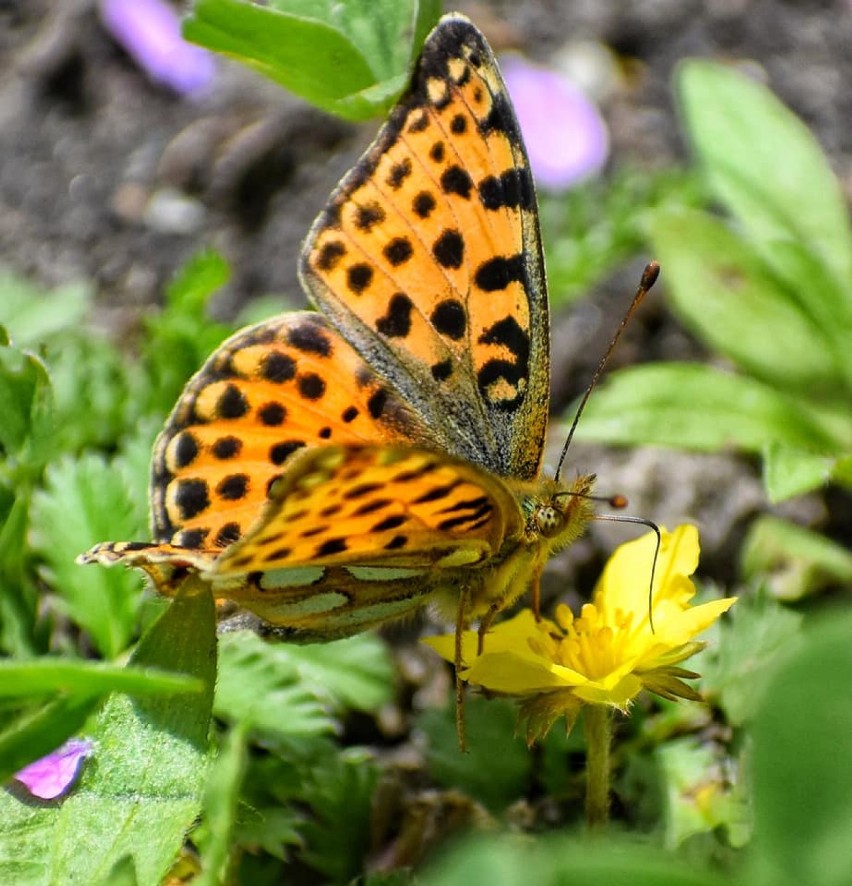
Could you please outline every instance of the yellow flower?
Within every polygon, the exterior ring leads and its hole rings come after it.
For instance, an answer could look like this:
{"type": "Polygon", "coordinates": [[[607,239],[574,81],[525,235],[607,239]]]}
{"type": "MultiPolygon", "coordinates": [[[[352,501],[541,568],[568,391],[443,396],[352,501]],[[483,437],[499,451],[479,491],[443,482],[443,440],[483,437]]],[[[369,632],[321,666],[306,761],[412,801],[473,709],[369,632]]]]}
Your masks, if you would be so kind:
{"type": "MultiPolygon", "coordinates": [[[[618,547],[606,565],[591,602],[583,606],[578,618],[564,604],[557,608],[554,621],[536,620],[531,610],[524,610],[513,618],[496,626],[486,635],[482,654],[477,656],[478,634],[471,630],[462,636],[462,660],[471,664],[461,671],[461,679],[490,693],[521,697],[528,742],[544,736],[557,717],[565,716],[570,729],[584,704],[608,705],[624,712],[642,688],[667,698],[701,699],[697,692],[682,681],[699,675],[676,666],[704,646],[693,638],[708,628],[737,598],[727,598],[692,607],[688,605],[696,590],[689,577],[698,565],[699,546],[697,528],[685,524],[670,533],[661,529],[662,542],[655,570],[650,609],[648,588],[656,536],[652,533],[618,547]]],[[[454,661],[454,635],[425,639],[445,660],[454,661]]]]}

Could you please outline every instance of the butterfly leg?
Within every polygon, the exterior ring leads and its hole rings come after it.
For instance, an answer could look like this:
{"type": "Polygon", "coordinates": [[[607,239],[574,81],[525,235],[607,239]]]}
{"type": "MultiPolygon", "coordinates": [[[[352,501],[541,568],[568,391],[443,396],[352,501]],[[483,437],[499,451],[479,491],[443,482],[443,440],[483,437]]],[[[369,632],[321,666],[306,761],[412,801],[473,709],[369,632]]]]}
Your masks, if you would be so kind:
{"type": "Polygon", "coordinates": [[[463,632],[467,622],[466,614],[470,597],[470,588],[465,584],[460,589],[455,629],[454,668],[455,676],[456,724],[459,747],[462,752],[467,751],[464,712],[464,684],[460,676],[461,670],[464,666],[463,655],[463,632]]]}

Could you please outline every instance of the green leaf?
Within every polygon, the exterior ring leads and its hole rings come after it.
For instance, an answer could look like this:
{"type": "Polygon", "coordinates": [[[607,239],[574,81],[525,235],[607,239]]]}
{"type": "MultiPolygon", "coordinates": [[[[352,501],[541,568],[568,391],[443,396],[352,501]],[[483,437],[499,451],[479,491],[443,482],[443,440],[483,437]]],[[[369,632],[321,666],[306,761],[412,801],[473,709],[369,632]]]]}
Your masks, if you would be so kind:
{"type": "Polygon", "coordinates": [[[351,0],[343,4],[329,0],[276,0],[267,8],[236,0],[197,0],[189,18],[184,21],[184,36],[213,50],[232,56],[320,108],[349,120],[363,120],[385,112],[406,86],[412,61],[440,12],[440,0],[351,0]]]}
{"type": "Polygon", "coordinates": [[[780,886],[806,883],[810,886],[840,886],[849,882],[849,873],[852,868],[852,843],[849,839],[849,823],[852,819],[852,708],[848,703],[849,676],[852,671],[852,619],[848,613],[833,615],[812,626],[798,650],[780,668],[767,687],[752,728],[755,832],[753,847],[756,872],[747,882],[780,886]]]}
{"type": "MultiPolygon", "coordinates": [[[[843,373],[830,336],[825,334],[815,318],[808,316],[790,291],[755,252],[752,244],[709,215],[681,209],[662,209],[652,216],[651,230],[655,250],[664,270],[664,279],[675,311],[687,326],[713,349],[726,356],[758,378],[788,389],[800,390],[814,396],[821,388],[834,394],[843,373]]],[[[849,361],[848,352],[842,358],[849,361]]]]}
{"type": "Polygon", "coordinates": [[[300,679],[321,695],[327,695],[336,706],[373,713],[393,698],[394,667],[385,645],[376,635],[362,634],[350,638],[329,643],[300,646],[293,645],[276,647],[282,654],[279,659],[286,657],[300,679]]]}
{"type": "Polygon", "coordinates": [[[306,822],[302,829],[307,845],[300,854],[305,862],[326,877],[325,882],[349,883],[362,873],[366,854],[370,845],[370,829],[372,797],[380,773],[367,753],[359,749],[352,749],[323,765],[313,768],[307,778],[306,791],[315,819],[306,822]]]}
{"type": "Polygon", "coordinates": [[[154,668],[186,674],[203,682],[205,689],[201,694],[132,700],[123,694],[110,697],[91,730],[96,746],[75,792],[58,804],[26,804],[4,791],[0,798],[0,881],[20,883],[111,883],[110,873],[119,862],[127,875],[133,872],[140,883],[161,883],[200,808],[208,749],[207,740],[215,675],[215,611],[210,595],[194,586],[179,594],[138,646],[130,662],[138,668],[154,668]]]}
{"type": "Polygon", "coordinates": [[[676,848],[695,835],[708,834],[722,828],[739,828],[746,817],[746,810],[733,796],[731,789],[722,776],[724,762],[718,749],[708,742],[686,737],[660,744],[654,754],[663,784],[665,797],[664,838],[666,847],[676,848]]]}
{"type": "Polygon", "coordinates": [[[841,404],[848,401],[848,392],[852,391],[852,354],[848,346],[852,333],[852,280],[837,280],[830,268],[808,250],[805,244],[786,241],[772,245],[770,264],[787,284],[803,310],[820,328],[822,337],[828,342],[832,358],[838,368],[838,383],[845,388],[846,394],[841,390],[834,392],[841,404]]]}
{"type": "Polygon", "coordinates": [[[35,347],[57,334],[79,327],[88,312],[91,302],[91,287],[84,284],[70,284],[48,291],[8,271],[0,271],[0,322],[10,330],[17,345],[27,347],[35,347]]]}
{"type": "Polygon", "coordinates": [[[583,840],[552,836],[532,842],[525,836],[507,833],[472,839],[454,847],[417,880],[423,886],[455,886],[462,883],[508,886],[528,886],[532,884],[583,886],[721,886],[731,880],[666,852],[625,840],[599,838],[583,840]]]}
{"type": "Polygon", "coordinates": [[[373,111],[369,104],[358,100],[358,93],[376,85],[376,77],[367,60],[349,38],[327,23],[284,13],[274,8],[256,6],[239,0],[197,0],[191,16],[185,21],[183,31],[186,38],[213,50],[227,54],[323,109],[354,119],[370,116],[373,111]]]}
{"type": "Polygon", "coordinates": [[[32,544],[44,559],[43,576],[58,595],[57,602],[71,618],[88,632],[96,648],[107,658],[113,658],[126,648],[135,630],[142,580],[133,572],[122,568],[108,569],[77,566],[75,558],[97,542],[108,540],[132,540],[147,536],[142,511],[143,494],[129,491],[127,481],[120,469],[93,455],[86,455],[77,462],[65,457],[47,470],[45,488],[34,496],[31,521],[32,544]]]}
{"type": "Polygon", "coordinates": [[[222,635],[220,646],[220,666],[216,692],[215,708],[217,716],[236,722],[242,722],[259,731],[280,737],[323,734],[334,731],[335,724],[325,711],[312,687],[305,685],[290,654],[291,647],[266,643],[249,631],[222,635]]]}
{"type": "Polygon", "coordinates": [[[831,480],[836,458],[820,455],[773,441],[767,444],[763,450],[763,471],[764,483],[771,502],[777,503],[823,486],[831,480]]]}
{"type": "Polygon", "coordinates": [[[804,404],[755,380],[739,376],[708,366],[685,363],[670,363],[663,365],[648,365],[615,372],[589,401],[578,429],[577,438],[614,443],[639,443],[714,452],[733,445],[756,454],[771,440],[808,451],[830,453],[838,447],[824,426],[804,404]]]}
{"type": "Polygon", "coordinates": [[[720,706],[731,725],[741,725],[753,717],[770,679],[779,665],[798,645],[802,621],[801,616],[781,606],[763,592],[757,596],[740,599],[726,618],[719,623],[719,637],[716,655],[708,658],[703,665],[702,695],[720,706]]]}
{"type": "Polygon", "coordinates": [[[124,667],[98,662],[50,658],[42,658],[22,662],[0,661],[0,698],[22,698],[59,693],[88,697],[104,695],[110,692],[122,692],[138,697],[153,695],[171,695],[188,692],[199,692],[203,687],[198,680],[187,676],[158,670],[124,667]]]}
{"type": "Polygon", "coordinates": [[[762,85],[726,66],[695,60],[684,63],[678,72],[677,87],[685,123],[712,190],[728,206],[767,260],[775,241],[799,241],[832,270],[837,279],[847,284],[852,278],[852,241],[845,198],[820,146],[802,122],[762,85]]]}
{"type": "Polygon", "coordinates": [[[847,548],[829,540],[825,536],[776,517],[764,515],[751,524],[741,550],[741,568],[746,579],[763,580],[768,590],[776,599],[794,601],[820,592],[833,586],[852,585],[852,555],[847,548]]]}
{"type": "Polygon", "coordinates": [[[209,250],[197,254],[184,265],[167,289],[165,309],[159,315],[149,318],[145,324],[147,335],[142,353],[151,378],[150,410],[164,413],[170,410],[189,377],[194,374],[209,355],[230,333],[230,327],[209,320],[206,316],[206,308],[212,295],[226,282],[229,276],[229,266],[219,254],[209,250]]]}
{"type": "Polygon", "coordinates": [[[495,812],[500,812],[524,794],[532,772],[532,758],[524,742],[516,735],[517,709],[512,703],[501,700],[486,700],[468,695],[464,705],[467,751],[463,753],[458,746],[454,704],[442,712],[431,708],[418,717],[417,725],[429,738],[428,767],[436,780],[446,786],[463,790],[495,812]]]}
{"type": "Polygon", "coordinates": [[[27,440],[42,433],[52,407],[52,394],[49,377],[42,361],[34,355],[10,346],[0,345],[0,414],[3,418],[0,424],[0,448],[5,449],[8,455],[16,454],[20,456],[22,448],[27,440]]]}
{"type": "Polygon", "coordinates": [[[226,877],[230,851],[232,847],[231,836],[237,813],[241,787],[247,764],[248,755],[245,729],[239,725],[228,733],[210,770],[204,797],[204,823],[196,843],[199,847],[201,859],[201,874],[192,881],[197,886],[216,886],[227,881],[226,877]]]}
{"type": "Polygon", "coordinates": [[[136,666],[183,673],[203,681],[204,691],[198,694],[133,700],[123,695],[112,696],[100,716],[93,733],[98,747],[93,766],[85,771],[79,790],[61,808],[57,822],[55,868],[59,882],[92,882],[126,854],[132,857],[139,881],[148,884],[162,881],[200,809],[208,756],[208,734],[216,670],[215,610],[209,592],[186,587],[140,642],[130,662],[136,666]]]}

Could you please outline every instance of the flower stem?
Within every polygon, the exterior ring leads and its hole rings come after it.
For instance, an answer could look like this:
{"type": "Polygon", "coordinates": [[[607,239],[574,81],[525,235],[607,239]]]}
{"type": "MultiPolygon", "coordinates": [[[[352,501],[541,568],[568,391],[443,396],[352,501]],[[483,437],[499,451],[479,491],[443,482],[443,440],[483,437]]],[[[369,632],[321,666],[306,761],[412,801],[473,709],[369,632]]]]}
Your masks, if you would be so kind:
{"type": "Polygon", "coordinates": [[[583,711],[587,753],[587,781],[585,810],[587,826],[591,831],[601,831],[607,827],[609,819],[610,761],[610,750],[612,735],[612,715],[609,706],[598,704],[588,704],[583,711]]]}

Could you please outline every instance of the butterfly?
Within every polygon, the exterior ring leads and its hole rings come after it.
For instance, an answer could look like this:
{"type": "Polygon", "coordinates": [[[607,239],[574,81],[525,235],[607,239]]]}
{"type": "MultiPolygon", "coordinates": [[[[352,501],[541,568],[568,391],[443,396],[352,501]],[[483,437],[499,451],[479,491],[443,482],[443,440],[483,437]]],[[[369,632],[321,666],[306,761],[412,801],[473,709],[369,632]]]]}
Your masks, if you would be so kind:
{"type": "Polygon", "coordinates": [[[491,49],[475,26],[460,14],[443,16],[425,43],[410,85],[373,143],[339,184],[309,233],[301,254],[300,277],[316,311],[290,312],[238,332],[214,352],[184,390],[155,445],[149,488],[154,542],[101,543],[79,558],[85,563],[121,563],[146,570],[160,592],[172,595],[190,574],[209,586],[215,596],[252,613],[283,639],[313,642],[345,637],[432,604],[460,629],[478,618],[482,626],[528,589],[536,601],[541,572],[552,555],[580,536],[590,518],[591,474],[566,482],[543,473],[542,462],[549,407],[549,324],[546,285],[534,186],[518,122],[491,49]]]}

